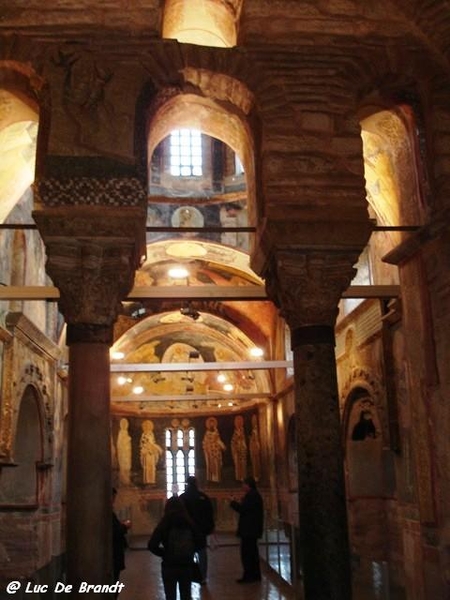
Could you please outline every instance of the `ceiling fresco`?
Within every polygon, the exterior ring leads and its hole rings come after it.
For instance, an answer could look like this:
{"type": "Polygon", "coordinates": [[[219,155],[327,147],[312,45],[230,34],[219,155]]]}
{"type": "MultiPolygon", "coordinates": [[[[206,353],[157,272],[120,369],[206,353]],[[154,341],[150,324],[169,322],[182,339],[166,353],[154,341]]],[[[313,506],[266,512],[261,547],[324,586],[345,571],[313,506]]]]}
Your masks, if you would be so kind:
{"type": "Polygon", "coordinates": [[[267,396],[270,391],[270,380],[266,370],[245,368],[247,361],[255,361],[248,355],[254,344],[241,330],[223,319],[212,314],[204,313],[196,320],[182,314],[178,311],[151,316],[138,322],[117,340],[112,350],[122,352],[124,357],[115,362],[111,385],[111,391],[115,412],[157,413],[167,409],[190,411],[195,404],[196,411],[230,409],[251,405],[267,396]],[[177,363],[183,364],[183,371],[165,371],[165,367],[177,363]],[[217,363],[217,367],[208,364],[209,370],[197,370],[202,363],[217,363]],[[138,370],[129,372],[125,370],[127,365],[138,365],[138,370]],[[231,362],[237,365],[234,369],[221,369],[221,363],[228,367],[231,362]],[[233,387],[228,392],[224,388],[226,382],[233,387]],[[148,364],[154,368],[149,371],[145,370],[148,364]],[[161,370],[155,369],[155,365],[161,365],[161,370]]]}

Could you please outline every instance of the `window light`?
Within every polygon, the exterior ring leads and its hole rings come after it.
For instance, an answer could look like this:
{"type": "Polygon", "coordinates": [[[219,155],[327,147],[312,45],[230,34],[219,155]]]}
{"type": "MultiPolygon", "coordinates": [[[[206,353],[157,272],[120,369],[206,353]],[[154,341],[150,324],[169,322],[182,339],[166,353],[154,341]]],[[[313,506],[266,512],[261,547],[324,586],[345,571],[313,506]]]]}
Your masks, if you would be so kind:
{"type": "Polygon", "coordinates": [[[171,132],[170,139],[170,171],[171,175],[179,177],[201,177],[203,173],[202,168],[202,147],[201,132],[193,129],[179,129],[171,132]]]}

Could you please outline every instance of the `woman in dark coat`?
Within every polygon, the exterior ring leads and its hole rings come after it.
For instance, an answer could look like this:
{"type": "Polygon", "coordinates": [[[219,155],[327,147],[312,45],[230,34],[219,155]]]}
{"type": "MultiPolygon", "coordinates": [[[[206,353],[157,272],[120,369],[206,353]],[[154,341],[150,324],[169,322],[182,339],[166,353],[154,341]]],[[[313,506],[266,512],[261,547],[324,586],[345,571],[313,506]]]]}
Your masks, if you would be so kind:
{"type": "Polygon", "coordinates": [[[201,537],[187,511],[179,497],[172,497],[166,502],[164,515],[156,527],[148,543],[148,548],[153,554],[162,557],[161,571],[166,600],[176,600],[178,584],[181,600],[191,600],[191,585],[193,574],[193,565],[194,555],[200,546],[201,537]]]}
{"type": "Polygon", "coordinates": [[[241,578],[237,580],[240,583],[251,583],[261,580],[260,561],[258,547],[258,539],[262,536],[263,532],[264,510],[262,497],[256,488],[256,481],[251,477],[246,477],[243,482],[243,487],[245,494],[240,503],[233,498],[230,503],[230,507],[239,513],[237,535],[241,540],[240,546],[241,560],[243,568],[243,574],[241,578]]]}
{"type": "MultiPolygon", "coordinates": [[[[127,542],[126,535],[131,525],[130,521],[120,521],[113,509],[112,518],[112,541],[113,545],[112,549],[113,553],[113,570],[114,584],[119,580],[120,573],[125,567],[125,550],[127,546],[127,542]]],[[[114,487],[112,491],[113,505],[117,494],[117,491],[114,487]]]]}

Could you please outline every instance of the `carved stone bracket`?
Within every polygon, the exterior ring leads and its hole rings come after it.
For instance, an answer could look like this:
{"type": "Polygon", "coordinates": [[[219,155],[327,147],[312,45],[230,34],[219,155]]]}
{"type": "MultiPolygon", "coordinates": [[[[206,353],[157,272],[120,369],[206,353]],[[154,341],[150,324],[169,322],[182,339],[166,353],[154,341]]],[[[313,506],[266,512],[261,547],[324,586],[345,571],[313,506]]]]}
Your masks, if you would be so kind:
{"type": "Polygon", "coordinates": [[[46,271],[60,291],[59,308],[70,325],[109,326],[113,324],[120,309],[120,302],[129,292],[133,284],[135,272],[145,255],[145,210],[137,208],[72,207],[68,208],[61,207],[34,212],[34,217],[45,244],[47,255],[46,271]]]}
{"type": "Polygon", "coordinates": [[[360,251],[347,249],[343,251],[333,250],[299,250],[275,251],[265,273],[267,292],[269,296],[280,309],[280,313],[285,319],[292,331],[302,328],[314,326],[334,326],[338,311],[338,304],[343,291],[348,287],[356,271],[353,266],[357,261],[360,251]]]}

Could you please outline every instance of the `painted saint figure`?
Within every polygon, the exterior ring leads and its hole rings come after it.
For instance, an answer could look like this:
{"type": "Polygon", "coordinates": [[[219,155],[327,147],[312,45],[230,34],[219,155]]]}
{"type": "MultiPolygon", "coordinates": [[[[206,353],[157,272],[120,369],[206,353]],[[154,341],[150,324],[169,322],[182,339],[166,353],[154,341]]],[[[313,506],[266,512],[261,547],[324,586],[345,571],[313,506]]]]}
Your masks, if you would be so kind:
{"type": "Polygon", "coordinates": [[[140,457],[143,474],[143,482],[146,484],[152,484],[156,483],[156,466],[160,457],[163,453],[163,449],[156,442],[153,429],[154,429],[154,423],[150,420],[144,420],[142,423],[142,428],[143,432],[140,441],[140,457]]]}
{"type": "Polygon", "coordinates": [[[247,446],[244,428],[244,421],[243,416],[239,415],[234,418],[234,426],[235,426],[231,441],[231,450],[234,463],[236,480],[243,481],[247,474],[247,446]]]}
{"type": "Polygon", "coordinates": [[[119,479],[121,484],[126,485],[130,485],[131,483],[130,477],[132,456],[132,444],[131,437],[128,430],[129,424],[128,420],[126,418],[122,418],[119,423],[120,429],[117,438],[117,459],[119,467],[119,479]]]}
{"type": "Polygon", "coordinates": [[[251,417],[252,427],[249,444],[250,448],[250,456],[253,476],[256,482],[260,479],[261,473],[261,455],[260,457],[261,450],[258,427],[258,422],[257,415],[255,414],[251,417]]]}
{"type": "Polygon", "coordinates": [[[217,419],[214,417],[209,417],[206,421],[206,425],[207,429],[202,442],[206,464],[206,480],[214,482],[218,482],[221,480],[222,460],[222,454],[226,447],[220,437],[220,434],[217,427],[217,419]]]}

